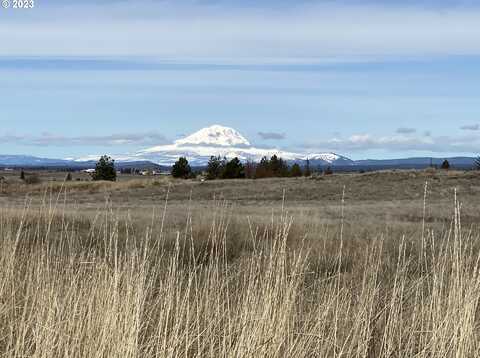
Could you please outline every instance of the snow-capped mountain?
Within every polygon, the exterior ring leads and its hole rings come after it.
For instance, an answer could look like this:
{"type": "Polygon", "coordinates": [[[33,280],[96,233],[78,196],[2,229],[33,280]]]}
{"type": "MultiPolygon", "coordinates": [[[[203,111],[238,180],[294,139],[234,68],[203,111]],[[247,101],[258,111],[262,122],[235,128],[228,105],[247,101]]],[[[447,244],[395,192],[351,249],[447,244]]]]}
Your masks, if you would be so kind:
{"type": "Polygon", "coordinates": [[[175,144],[179,146],[187,145],[195,145],[234,146],[249,147],[251,146],[250,142],[237,131],[231,128],[225,127],[218,125],[214,125],[209,127],[204,128],[185,138],[175,141],[175,144]]]}
{"type": "Polygon", "coordinates": [[[356,163],[349,158],[339,155],[335,153],[313,153],[315,154],[310,154],[301,158],[305,161],[308,159],[311,163],[319,165],[339,165],[346,166],[353,165],[356,163]]]}
{"type": "Polygon", "coordinates": [[[252,160],[253,161],[258,161],[265,156],[270,157],[274,154],[288,161],[303,161],[307,159],[313,161],[317,164],[333,164],[340,160],[343,165],[353,161],[345,157],[332,153],[309,154],[305,153],[297,153],[286,151],[276,148],[259,148],[252,146],[248,140],[237,131],[231,128],[218,125],[213,126],[202,129],[182,139],[176,141],[170,145],[165,145],[157,146],[140,151],[135,155],[136,161],[140,158],[154,162],[163,165],[171,165],[177,160],[179,156],[184,156],[194,165],[205,165],[211,156],[218,156],[230,158],[238,157],[242,161],[252,160]]]}
{"type": "Polygon", "coordinates": [[[0,164],[3,166],[33,166],[37,165],[42,166],[59,166],[67,164],[70,161],[61,159],[42,158],[33,156],[25,155],[0,155],[0,164]]]}
{"type": "Polygon", "coordinates": [[[322,160],[327,162],[332,163],[337,160],[343,157],[334,153],[321,153],[319,154],[310,154],[301,158],[304,160],[322,160]]]}
{"type": "MultiPolygon", "coordinates": [[[[157,146],[145,149],[129,155],[116,155],[109,153],[119,167],[134,163],[144,164],[150,162],[162,166],[170,166],[181,156],[186,157],[192,166],[203,166],[207,164],[211,156],[220,156],[230,159],[236,157],[243,161],[251,160],[257,162],[264,157],[269,157],[276,155],[288,161],[302,163],[308,159],[312,165],[338,165],[347,166],[356,164],[351,160],[335,153],[296,153],[275,148],[259,148],[254,146],[242,135],[234,129],[218,125],[214,125],[202,129],[184,138],[177,140],[171,144],[157,146]]],[[[54,167],[58,166],[79,167],[92,167],[101,155],[97,154],[76,158],[56,159],[40,158],[29,156],[0,156],[0,166],[39,166],[54,167]]]]}
{"type": "MultiPolygon", "coordinates": [[[[182,139],[176,141],[169,145],[163,145],[145,149],[129,155],[116,155],[108,153],[113,157],[118,168],[153,168],[167,169],[181,156],[185,156],[193,166],[205,166],[212,155],[230,158],[237,157],[243,161],[250,160],[258,162],[263,156],[270,157],[274,154],[290,162],[304,163],[308,159],[312,167],[323,166],[330,166],[346,168],[351,167],[355,169],[406,168],[426,168],[433,164],[440,166],[446,158],[456,168],[470,169],[474,166],[475,158],[467,157],[439,158],[410,158],[379,160],[365,160],[353,161],[346,157],[333,153],[296,153],[275,148],[259,148],[254,146],[236,130],[218,125],[214,125],[200,130],[182,139]]],[[[27,168],[32,167],[85,169],[94,167],[100,155],[99,154],[76,158],[57,159],[47,158],[42,158],[26,155],[0,155],[0,167],[7,168],[17,167],[27,168]]]]}

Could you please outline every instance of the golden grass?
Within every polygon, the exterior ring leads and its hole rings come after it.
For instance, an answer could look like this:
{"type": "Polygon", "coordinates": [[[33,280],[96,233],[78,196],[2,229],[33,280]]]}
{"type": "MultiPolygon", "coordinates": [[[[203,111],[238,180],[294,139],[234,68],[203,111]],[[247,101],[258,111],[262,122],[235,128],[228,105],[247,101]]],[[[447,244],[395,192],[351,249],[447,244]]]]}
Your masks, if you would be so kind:
{"type": "Polygon", "coordinates": [[[23,194],[27,193],[32,194],[49,192],[47,193],[57,193],[65,191],[70,192],[87,192],[91,193],[98,192],[116,190],[126,190],[144,188],[160,185],[168,185],[169,178],[164,178],[146,179],[140,178],[116,182],[106,181],[49,181],[36,184],[25,184],[16,182],[2,185],[0,193],[9,194],[23,194]]]}
{"type": "Polygon", "coordinates": [[[478,230],[462,228],[459,204],[455,201],[451,225],[441,230],[431,230],[426,223],[412,236],[376,231],[367,237],[352,238],[341,220],[336,229],[297,226],[286,210],[281,208],[267,220],[247,220],[238,223],[233,209],[225,202],[214,202],[209,209],[210,222],[194,222],[188,206],[181,218],[183,228],[170,228],[168,204],[154,216],[141,223],[119,216],[114,207],[107,206],[91,219],[66,209],[59,194],[38,208],[0,209],[0,356],[11,357],[406,357],[476,357],[480,356],[479,317],[480,284],[478,230]]]}

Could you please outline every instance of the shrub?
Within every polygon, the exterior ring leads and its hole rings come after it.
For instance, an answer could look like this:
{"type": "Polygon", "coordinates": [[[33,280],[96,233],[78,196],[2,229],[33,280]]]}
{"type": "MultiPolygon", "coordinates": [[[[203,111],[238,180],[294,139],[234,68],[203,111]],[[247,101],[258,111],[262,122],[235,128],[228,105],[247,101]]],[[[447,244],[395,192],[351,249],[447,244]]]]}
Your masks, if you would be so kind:
{"type": "Polygon", "coordinates": [[[450,169],[450,165],[448,161],[449,160],[444,160],[444,161],[441,166],[441,169],[447,170],[450,169]]]}
{"type": "Polygon", "coordinates": [[[66,178],[65,176],[65,181],[72,181],[72,177],[71,173],[67,173],[66,178]]]}
{"type": "Polygon", "coordinates": [[[96,181],[99,180],[116,181],[116,172],[114,164],[114,160],[110,157],[104,154],[99,160],[96,165],[95,172],[92,176],[92,179],[96,181]]]}
{"type": "Polygon", "coordinates": [[[39,184],[41,181],[39,176],[37,176],[39,175],[35,173],[27,176],[25,176],[25,183],[30,185],[33,184],[39,184]]]}

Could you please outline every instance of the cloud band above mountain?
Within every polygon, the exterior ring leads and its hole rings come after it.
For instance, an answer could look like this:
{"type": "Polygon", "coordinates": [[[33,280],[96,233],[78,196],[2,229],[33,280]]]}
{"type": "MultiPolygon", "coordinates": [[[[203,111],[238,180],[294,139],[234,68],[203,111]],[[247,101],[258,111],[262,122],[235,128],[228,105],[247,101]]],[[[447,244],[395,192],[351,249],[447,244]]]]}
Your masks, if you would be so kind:
{"type": "Polygon", "coordinates": [[[154,132],[149,132],[147,133],[139,133],[117,134],[98,136],[89,135],[83,136],[75,136],[71,137],[49,133],[44,133],[39,136],[35,136],[6,134],[0,136],[0,143],[13,143],[36,146],[89,146],[93,145],[108,146],[144,145],[154,145],[168,142],[162,134],[154,132]]]}
{"type": "Polygon", "coordinates": [[[320,149],[325,150],[339,151],[343,153],[348,153],[372,150],[379,150],[391,152],[403,152],[408,151],[438,153],[478,153],[480,146],[480,136],[476,135],[452,136],[434,136],[430,135],[418,136],[414,136],[406,134],[400,134],[389,136],[376,136],[369,134],[357,134],[346,138],[334,138],[330,140],[311,142],[302,147],[314,150],[320,149]]]}
{"type": "Polygon", "coordinates": [[[403,5],[383,5],[368,3],[355,5],[333,2],[301,2],[283,6],[288,11],[280,11],[267,6],[243,6],[231,3],[227,5],[216,2],[182,2],[164,1],[158,2],[141,0],[134,2],[107,1],[98,3],[88,2],[71,3],[67,6],[57,2],[45,4],[22,16],[6,11],[0,11],[0,56],[127,56],[150,57],[195,59],[206,58],[290,58],[299,59],[332,56],[352,57],[357,55],[386,56],[459,55],[480,54],[480,11],[478,7],[446,6],[416,6],[412,4],[403,5]]]}

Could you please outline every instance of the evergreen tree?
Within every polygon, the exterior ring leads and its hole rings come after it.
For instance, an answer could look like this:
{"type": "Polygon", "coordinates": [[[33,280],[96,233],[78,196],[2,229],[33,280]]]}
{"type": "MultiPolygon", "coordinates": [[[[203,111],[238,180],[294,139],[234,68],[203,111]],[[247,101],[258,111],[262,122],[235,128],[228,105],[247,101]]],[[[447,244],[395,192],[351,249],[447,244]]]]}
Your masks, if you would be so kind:
{"type": "Polygon", "coordinates": [[[104,155],[99,160],[96,165],[95,171],[92,176],[92,179],[96,181],[99,180],[116,181],[116,172],[115,168],[114,161],[110,156],[104,155]]]}
{"type": "Polygon", "coordinates": [[[252,179],[256,177],[256,171],[257,167],[256,163],[250,160],[248,160],[245,165],[245,177],[248,178],[252,179]]]}
{"type": "Polygon", "coordinates": [[[288,177],[290,173],[289,172],[289,168],[287,162],[281,158],[279,158],[279,165],[278,172],[276,176],[281,177],[288,177]]]}
{"type": "Polygon", "coordinates": [[[245,169],[243,165],[237,157],[236,157],[226,163],[222,174],[222,178],[227,179],[244,178],[245,176],[245,169]]]}
{"type": "Polygon", "coordinates": [[[273,155],[270,160],[270,166],[269,164],[270,170],[270,176],[277,177],[283,177],[288,175],[288,167],[285,161],[281,158],[277,157],[277,155],[273,155]]]}
{"type": "Polygon", "coordinates": [[[296,163],[292,165],[290,172],[290,176],[295,177],[301,177],[303,173],[302,172],[301,168],[299,164],[296,163]]]}
{"type": "Polygon", "coordinates": [[[192,170],[189,164],[187,159],[184,157],[180,157],[175,163],[173,166],[171,171],[171,175],[175,178],[181,178],[186,179],[192,176],[192,170]]]}
{"type": "Polygon", "coordinates": [[[281,163],[277,155],[273,155],[270,160],[270,167],[271,175],[274,176],[278,176],[280,170],[281,164],[281,163]]]}
{"type": "Polygon", "coordinates": [[[444,160],[444,161],[441,166],[441,169],[447,170],[450,169],[450,162],[449,164],[448,160],[444,160]]]}
{"type": "Polygon", "coordinates": [[[20,179],[24,181],[25,179],[25,173],[23,169],[22,168],[20,175],[20,179]]]}
{"type": "Polygon", "coordinates": [[[218,179],[221,176],[225,166],[225,159],[222,160],[220,156],[216,157],[212,155],[208,163],[206,173],[207,171],[207,179],[210,180],[218,179]]]}
{"type": "Polygon", "coordinates": [[[260,162],[257,166],[255,173],[255,178],[264,178],[272,176],[270,167],[271,169],[270,161],[267,157],[263,157],[260,162]]]}
{"type": "Polygon", "coordinates": [[[68,172],[66,176],[65,181],[72,181],[72,176],[70,172],[68,172]]]}
{"type": "Polygon", "coordinates": [[[307,157],[305,165],[304,174],[305,177],[309,177],[311,176],[311,172],[310,163],[309,159],[307,157]]]}

